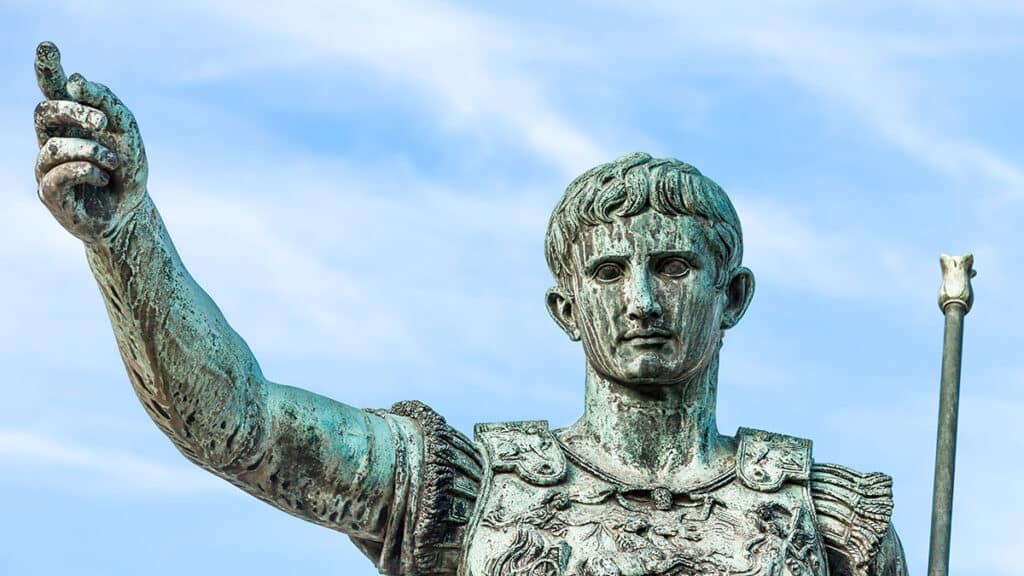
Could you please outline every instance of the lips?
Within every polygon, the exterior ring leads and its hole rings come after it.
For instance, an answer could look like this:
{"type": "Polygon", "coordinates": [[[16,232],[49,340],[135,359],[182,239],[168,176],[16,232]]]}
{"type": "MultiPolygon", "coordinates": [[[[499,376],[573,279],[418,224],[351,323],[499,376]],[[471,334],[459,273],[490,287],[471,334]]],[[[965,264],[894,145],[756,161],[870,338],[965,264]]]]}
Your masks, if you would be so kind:
{"type": "Polygon", "coordinates": [[[663,328],[653,327],[647,328],[640,328],[628,330],[622,338],[623,340],[640,342],[661,343],[669,340],[672,336],[672,332],[663,328]]]}

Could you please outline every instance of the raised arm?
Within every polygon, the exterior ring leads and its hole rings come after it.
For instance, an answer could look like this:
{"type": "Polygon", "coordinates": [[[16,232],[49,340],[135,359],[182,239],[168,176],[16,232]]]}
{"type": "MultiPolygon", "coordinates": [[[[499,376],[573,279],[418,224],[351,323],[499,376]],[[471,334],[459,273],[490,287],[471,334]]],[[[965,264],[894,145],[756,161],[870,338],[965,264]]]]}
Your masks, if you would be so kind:
{"type": "Polygon", "coordinates": [[[55,45],[43,42],[37,51],[36,74],[46,100],[36,108],[36,128],[41,148],[36,169],[40,198],[58,221],[85,244],[88,261],[103,295],[125,366],[138,397],[156,424],[189,459],[263,500],[294,515],[349,534],[383,569],[394,573],[405,531],[414,518],[406,518],[419,487],[424,439],[423,425],[414,418],[385,412],[363,411],[301,389],[267,382],[247,346],[183,266],[146,188],[147,163],[137,124],[131,113],[110,90],[77,74],[65,79],[55,45]]]}

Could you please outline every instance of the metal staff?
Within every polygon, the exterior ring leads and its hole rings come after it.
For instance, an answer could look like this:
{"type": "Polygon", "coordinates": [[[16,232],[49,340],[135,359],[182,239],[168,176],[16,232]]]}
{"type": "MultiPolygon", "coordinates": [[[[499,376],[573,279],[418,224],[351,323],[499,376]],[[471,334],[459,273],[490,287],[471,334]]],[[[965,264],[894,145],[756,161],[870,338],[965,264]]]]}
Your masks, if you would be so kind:
{"type": "Polygon", "coordinates": [[[973,290],[969,281],[977,274],[973,269],[973,255],[969,253],[959,257],[940,255],[943,280],[938,299],[939,305],[945,316],[945,327],[935,467],[928,576],[947,576],[948,572],[952,506],[954,483],[958,408],[962,354],[963,320],[973,305],[973,290]]]}

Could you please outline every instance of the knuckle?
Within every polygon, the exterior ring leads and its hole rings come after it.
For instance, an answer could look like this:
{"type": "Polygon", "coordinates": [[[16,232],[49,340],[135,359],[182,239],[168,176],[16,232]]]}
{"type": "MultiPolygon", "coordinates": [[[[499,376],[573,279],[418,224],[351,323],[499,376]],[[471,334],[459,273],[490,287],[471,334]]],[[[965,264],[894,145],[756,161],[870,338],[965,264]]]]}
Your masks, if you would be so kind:
{"type": "Polygon", "coordinates": [[[61,146],[63,138],[52,137],[48,139],[43,148],[43,151],[51,157],[55,157],[59,154],[61,150],[61,146]]]}
{"type": "Polygon", "coordinates": [[[90,163],[82,162],[73,162],[68,164],[70,175],[75,178],[80,178],[89,174],[93,168],[90,163]]]}
{"type": "Polygon", "coordinates": [[[53,205],[52,199],[53,195],[52,191],[45,185],[40,185],[37,190],[37,194],[39,198],[45,205],[49,206],[53,205]]]}
{"type": "Polygon", "coordinates": [[[41,190],[45,192],[53,188],[55,184],[58,179],[58,169],[51,169],[45,173],[42,177],[39,182],[41,190]]]}
{"type": "Polygon", "coordinates": [[[90,112],[88,108],[80,104],[68,105],[63,112],[79,123],[85,122],[88,118],[90,112]]]}

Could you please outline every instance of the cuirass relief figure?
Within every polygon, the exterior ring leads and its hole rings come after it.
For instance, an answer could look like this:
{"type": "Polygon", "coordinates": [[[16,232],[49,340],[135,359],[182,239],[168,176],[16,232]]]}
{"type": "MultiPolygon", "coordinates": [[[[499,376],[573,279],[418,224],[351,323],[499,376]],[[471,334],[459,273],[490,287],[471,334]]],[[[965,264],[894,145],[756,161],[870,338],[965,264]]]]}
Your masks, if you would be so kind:
{"type": "Polygon", "coordinates": [[[723,334],[738,324],[754,295],[754,274],[743,266],[740,220],[724,190],[687,163],[635,153],[590,169],[571,182],[552,213],[544,246],[555,284],[544,297],[550,316],[572,341],[579,341],[587,358],[583,417],[569,427],[552,430],[545,421],[479,424],[471,440],[421,402],[402,402],[386,410],[361,410],[311,392],[267,381],[246,345],[181,263],[147,188],[147,163],[137,123],[128,108],[105,86],[62,71],[56,46],[39,46],[35,69],[45,98],[36,110],[39,196],[58,222],[82,242],[106,305],[130,382],[150,417],[189,460],[282,511],[347,534],[384,574],[415,576],[741,576],[905,575],[902,547],[891,525],[891,478],[814,461],[810,440],[743,427],[732,436],[719,433],[715,419],[718,370],[723,334]]]}

